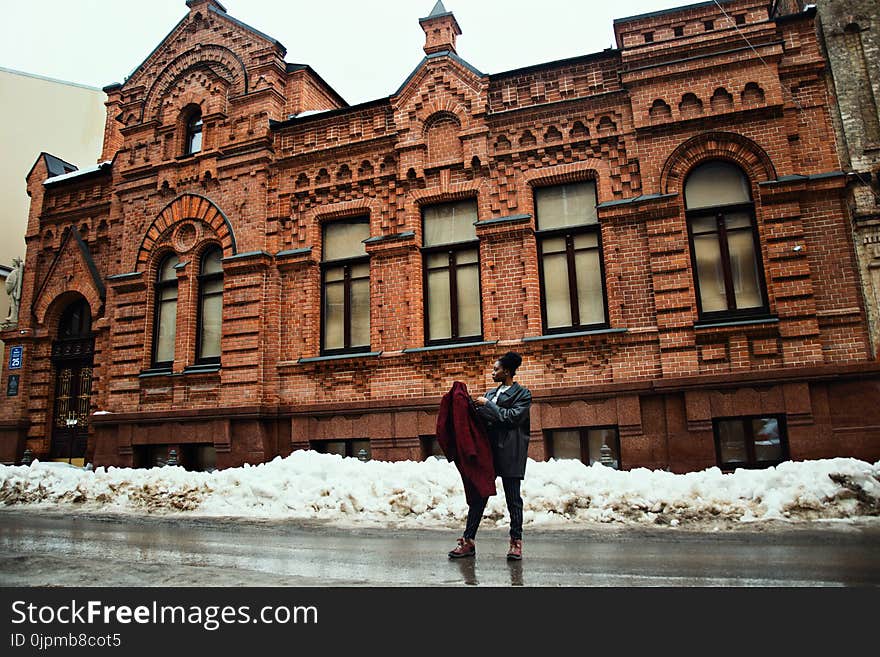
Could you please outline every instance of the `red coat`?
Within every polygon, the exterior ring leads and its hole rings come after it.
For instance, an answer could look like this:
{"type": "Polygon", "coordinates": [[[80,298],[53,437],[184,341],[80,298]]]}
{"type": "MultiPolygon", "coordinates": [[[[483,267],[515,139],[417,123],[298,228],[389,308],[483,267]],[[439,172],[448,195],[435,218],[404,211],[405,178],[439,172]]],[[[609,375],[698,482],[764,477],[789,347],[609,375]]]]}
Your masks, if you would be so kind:
{"type": "Polygon", "coordinates": [[[492,451],[485,427],[477,415],[465,383],[454,382],[450,391],[443,396],[440,404],[436,432],[438,442],[448,460],[455,463],[461,475],[469,504],[473,501],[469,493],[475,493],[480,497],[485,498],[496,494],[495,473],[492,451]]]}

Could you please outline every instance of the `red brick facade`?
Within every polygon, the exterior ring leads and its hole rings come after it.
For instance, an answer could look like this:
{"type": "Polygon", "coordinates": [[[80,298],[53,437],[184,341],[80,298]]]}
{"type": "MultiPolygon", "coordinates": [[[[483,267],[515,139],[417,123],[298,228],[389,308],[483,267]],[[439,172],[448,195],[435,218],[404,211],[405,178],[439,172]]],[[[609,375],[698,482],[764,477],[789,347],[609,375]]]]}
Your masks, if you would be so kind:
{"type": "Polygon", "coordinates": [[[455,55],[458,24],[449,12],[422,19],[427,57],[394,95],[350,108],[310,67],[285,64],[283,45],[231,18],[214,0],[189,0],[189,14],[123,85],[108,86],[108,119],[102,168],[50,183],[45,157],[38,160],[27,181],[32,203],[19,329],[1,334],[8,346],[22,345],[26,354],[16,397],[0,389],[0,461],[19,461],[26,446],[41,459],[51,454],[59,383],[53,352],[63,311],[82,297],[91,307],[94,350],[86,458],[100,465],[139,465],[149,445],[182,450],[197,443],[215,447],[218,467],[263,461],[331,439],[369,439],[373,459],[419,459],[434,428],[438,398],[458,379],[477,392],[489,388],[492,360],[511,348],[525,357],[517,379],[533,391],[531,455],[546,458],[546,430],[616,426],[622,466],[696,470],[718,464],[713,419],[767,414],[784,418],[790,459],[880,456],[880,365],[872,359],[829,108],[831,101],[811,11],[771,19],[769,2],[752,0],[706,3],[615,22],[618,49],[495,75],[484,75],[455,55]],[[749,321],[701,322],[682,190],[689,171],[711,159],[735,163],[749,178],[769,313],[749,321]],[[541,187],[588,180],[596,183],[608,325],[567,335],[544,335],[534,196],[541,187]],[[458,198],[477,201],[482,336],[468,345],[425,348],[421,208],[458,198]],[[321,357],[321,227],[338,219],[369,216],[370,348],[366,354],[321,357]],[[197,364],[198,262],[211,244],[223,248],[222,362],[214,367],[197,364]],[[157,267],[172,252],[179,258],[176,344],[172,371],[152,368],[157,267]],[[204,147],[194,155],[183,155],[187,111],[201,111],[204,147]]]}

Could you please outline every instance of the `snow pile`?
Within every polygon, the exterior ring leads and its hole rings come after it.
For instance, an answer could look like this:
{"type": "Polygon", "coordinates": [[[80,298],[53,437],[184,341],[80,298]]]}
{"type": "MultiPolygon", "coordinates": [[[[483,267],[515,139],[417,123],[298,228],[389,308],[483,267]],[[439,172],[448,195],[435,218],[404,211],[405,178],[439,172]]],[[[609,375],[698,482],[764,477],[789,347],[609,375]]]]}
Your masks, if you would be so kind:
{"type": "MultiPolygon", "coordinates": [[[[178,467],[145,469],[99,468],[93,472],[56,464],[35,462],[32,466],[0,466],[0,502],[9,505],[66,506],[121,513],[184,513],[202,516],[315,519],[344,523],[364,522],[408,526],[459,525],[467,512],[460,476],[452,464],[434,458],[426,462],[367,462],[309,451],[300,451],[264,464],[207,473],[188,472],[178,467]]],[[[880,462],[871,464],[851,458],[786,463],[764,470],[740,470],[728,475],[715,468],[682,475],[644,469],[617,471],[597,464],[588,467],[574,460],[529,462],[522,490],[525,504],[524,517],[526,525],[562,527],[591,522],[649,523],[673,526],[711,521],[746,522],[764,520],[854,519],[880,515],[880,462]]],[[[491,499],[485,515],[505,527],[507,512],[499,480],[499,494],[491,499]]]]}

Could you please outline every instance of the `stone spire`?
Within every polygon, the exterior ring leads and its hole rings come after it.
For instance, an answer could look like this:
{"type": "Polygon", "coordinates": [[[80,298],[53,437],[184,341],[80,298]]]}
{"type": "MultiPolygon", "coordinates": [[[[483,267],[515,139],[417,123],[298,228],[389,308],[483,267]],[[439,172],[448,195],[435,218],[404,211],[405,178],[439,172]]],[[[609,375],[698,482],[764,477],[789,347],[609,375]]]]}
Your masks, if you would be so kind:
{"type": "Polygon", "coordinates": [[[426,35],[424,50],[427,55],[443,51],[456,52],[456,37],[462,33],[457,21],[452,13],[446,10],[442,0],[438,0],[433,9],[428,16],[419,20],[420,24],[426,35]]]}

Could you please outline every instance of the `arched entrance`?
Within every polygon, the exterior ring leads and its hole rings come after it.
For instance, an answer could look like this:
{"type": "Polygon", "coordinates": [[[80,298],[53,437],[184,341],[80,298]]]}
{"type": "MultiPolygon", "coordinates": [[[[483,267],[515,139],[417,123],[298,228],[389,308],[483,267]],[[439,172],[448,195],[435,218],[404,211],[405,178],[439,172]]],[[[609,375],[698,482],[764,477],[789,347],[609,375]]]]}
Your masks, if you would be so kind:
{"type": "Polygon", "coordinates": [[[94,347],[94,336],[91,329],[92,317],[88,302],[81,298],[69,305],[61,315],[57,337],[52,348],[52,360],[55,374],[54,401],[50,455],[50,459],[67,461],[75,465],[83,465],[87,447],[94,347]]]}

